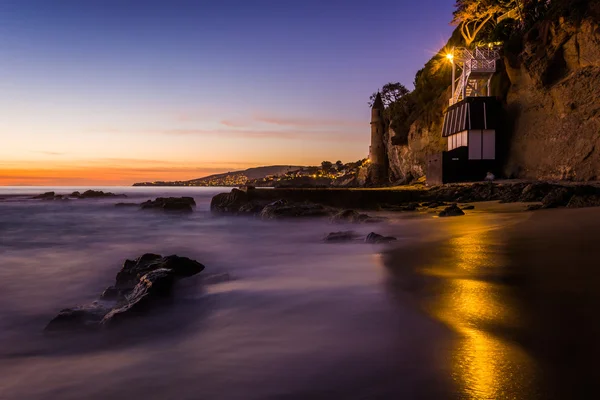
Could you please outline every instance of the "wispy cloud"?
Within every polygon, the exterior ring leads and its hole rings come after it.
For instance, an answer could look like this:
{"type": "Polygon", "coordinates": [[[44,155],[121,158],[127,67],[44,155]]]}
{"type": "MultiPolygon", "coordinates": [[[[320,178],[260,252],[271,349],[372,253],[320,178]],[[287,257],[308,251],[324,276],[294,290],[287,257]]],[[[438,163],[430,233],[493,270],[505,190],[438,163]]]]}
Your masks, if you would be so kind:
{"type": "Polygon", "coordinates": [[[275,125],[284,126],[310,128],[335,127],[363,127],[369,124],[368,122],[350,119],[346,120],[327,119],[310,117],[287,117],[263,115],[255,115],[253,119],[258,122],[275,125]]]}
{"type": "Polygon", "coordinates": [[[33,151],[31,152],[42,154],[56,156],[67,154],[63,152],[49,151],[33,151]]]}

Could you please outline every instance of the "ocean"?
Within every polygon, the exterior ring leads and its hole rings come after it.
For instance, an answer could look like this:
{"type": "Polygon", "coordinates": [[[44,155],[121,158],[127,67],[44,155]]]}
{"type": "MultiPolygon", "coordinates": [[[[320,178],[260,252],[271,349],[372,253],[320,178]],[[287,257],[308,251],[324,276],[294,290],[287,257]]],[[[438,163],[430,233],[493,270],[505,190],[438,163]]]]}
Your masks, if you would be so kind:
{"type": "MultiPolygon", "coordinates": [[[[548,393],[565,394],[578,381],[582,390],[594,384],[598,370],[583,361],[599,352],[592,337],[573,330],[582,324],[597,333],[591,306],[599,303],[593,286],[570,285],[572,297],[561,285],[565,278],[559,270],[567,260],[581,264],[588,260],[595,245],[576,244],[596,231],[598,212],[575,210],[533,213],[473,211],[464,217],[443,219],[409,213],[399,214],[380,224],[332,225],[326,220],[263,221],[253,218],[210,215],[210,197],[230,188],[177,188],[125,187],[93,188],[128,195],[128,199],[88,199],[64,201],[30,200],[30,196],[51,190],[64,194],[89,188],[45,188],[13,187],[0,189],[0,297],[0,399],[349,399],[552,398],[548,393]],[[113,280],[124,261],[148,252],[192,257],[207,267],[200,275],[229,274],[230,280],[205,285],[199,275],[182,281],[173,302],[109,331],[45,335],[42,330],[60,309],[93,302],[113,280]],[[194,213],[182,215],[115,207],[120,200],[138,202],[161,196],[192,196],[198,204],[194,213]],[[327,244],[321,240],[326,233],[339,230],[372,231],[399,238],[393,245],[327,244]],[[571,337],[581,355],[564,358],[589,372],[585,375],[556,377],[562,370],[550,355],[571,337]],[[546,315],[546,307],[580,306],[587,310],[565,335],[561,318],[546,315]],[[541,234],[557,239],[549,227],[562,227],[562,261],[540,240],[541,234]],[[572,221],[590,221],[583,228],[572,221]]],[[[596,282],[598,274],[572,267],[571,280],[596,282]]]]}

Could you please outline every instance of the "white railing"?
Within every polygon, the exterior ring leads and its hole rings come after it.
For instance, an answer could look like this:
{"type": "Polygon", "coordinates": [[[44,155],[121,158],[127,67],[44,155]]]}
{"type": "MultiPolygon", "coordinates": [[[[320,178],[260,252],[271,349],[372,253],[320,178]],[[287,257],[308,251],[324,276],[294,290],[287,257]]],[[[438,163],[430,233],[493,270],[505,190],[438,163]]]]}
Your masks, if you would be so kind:
{"type": "Polygon", "coordinates": [[[476,47],[473,51],[465,48],[458,48],[454,49],[454,54],[453,62],[456,63],[456,66],[462,69],[460,77],[456,81],[456,86],[449,103],[452,105],[461,100],[467,95],[469,86],[477,85],[477,82],[471,80],[471,74],[477,73],[481,79],[481,74],[489,75],[490,78],[496,71],[496,63],[500,58],[500,52],[498,47],[476,47]]]}

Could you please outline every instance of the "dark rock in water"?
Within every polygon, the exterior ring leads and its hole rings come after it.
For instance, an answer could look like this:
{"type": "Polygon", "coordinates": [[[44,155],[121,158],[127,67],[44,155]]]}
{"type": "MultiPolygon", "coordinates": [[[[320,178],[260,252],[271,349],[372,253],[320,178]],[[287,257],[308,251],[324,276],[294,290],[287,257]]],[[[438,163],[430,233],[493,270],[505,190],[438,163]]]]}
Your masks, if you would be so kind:
{"type": "Polygon", "coordinates": [[[573,208],[594,207],[600,207],[600,194],[576,194],[572,196],[567,205],[568,208],[573,208]]]}
{"type": "Polygon", "coordinates": [[[552,185],[546,182],[535,182],[527,185],[523,190],[518,200],[518,201],[523,202],[533,202],[540,201],[553,189],[552,185]]]}
{"type": "Polygon", "coordinates": [[[32,197],[32,199],[51,200],[57,200],[62,199],[62,197],[64,196],[55,194],[56,193],[52,191],[50,192],[46,192],[42,194],[38,195],[32,197]]]}
{"type": "MultiPolygon", "coordinates": [[[[212,198],[210,208],[212,212],[219,213],[231,213],[235,214],[241,211],[241,207],[247,205],[249,202],[248,194],[247,191],[236,189],[232,189],[231,193],[222,193],[217,195],[212,198]]],[[[247,208],[244,210],[248,210],[247,208]]]]}
{"type": "Polygon", "coordinates": [[[568,188],[564,187],[558,187],[551,190],[542,200],[543,208],[551,208],[562,207],[567,206],[568,203],[573,194],[573,189],[568,188]]]}
{"type": "Polygon", "coordinates": [[[260,215],[262,219],[273,219],[299,217],[323,217],[331,215],[331,210],[323,205],[310,203],[290,203],[284,200],[278,200],[265,206],[261,212],[260,215]]]}
{"type": "Polygon", "coordinates": [[[388,243],[392,241],[396,241],[398,239],[397,238],[389,236],[385,236],[372,232],[367,235],[365,239],[365,243],[371,243],[375,244],[384,243],[388,243]]]}
{"type": "Polygon", "coordinates": [[[530,204],[526,206],[526,211],[533,211],[538,210],[543,208],[543,205],[541,204],[530,204]]]}
{"type": "Polygon", "coordinates": [[[135,203],[120,202],[115,204],[116,207],[139,207],[140,205],[141,204],[135,203]]]}
{"type": "Polygon", "coordinates": [[[243,205],[239,208],[238,212],[241,214],[249,214],[256,215],[260,214],[260,213],[264,207],[264,205],[258,203],[250,202],[248,203],[243,205]]]}
{"type": "Polygon", "coordinates": [[[356,223],[360,223],[365,222],[371,218],[366,214],[362,214],[354,210],[348,209],[350,210],[344,210],[337,213],[332,216],[330,220],[334,223],[343,222],[356,223]]]}
{"type": "Polygon", "coordinates": [[[104,325],[115,322],[129,316],[146,310],[151,304],[155,300],[169,296],[172,292],[175,280],[175,276],[171,270],[164,268],[159,268],[143,275],[130,293],[126,295],[124,301],[121,302],[104,316],[101,322],[104,325]]]}
{"type": "Polygon", "coordinates": [[[439,217],[461,216],[466,214],[455,204],[454,204],[450,206],[445,208],[444,210],[439,213],[439,217]]]}
{"type": "Polygon", "coordinates": [[[149,200],[145,202],[140,205],[142,209],[155,209],[167,211],[180,211],[191,212],[196,204],[192,197],[172,197],[164,198],[160,197],[153,200],[149,200]]]}
{"type": "Polygon", "coordinates": [[[122,194],[116,194],[109,192],[98,191],[92,190],[86,190],[85,192],[81,193],[77,191],[71,193],[70,197],[72,197],[82,199],[98,198],[115,197],[127,197],[126,195],[122,194]]]}
{"type": "Polygon", "coordinates": [[[326,242],[334,243],[345,242],[353,240],[358,236],[352,231],[341,231],[339,232],[332,232],[327,235],[323,240],[326,242]]]}
{"type": "Polygon", "coordinates": [[[70,330],[79,330],[92,329],[98,326],[104,317],[110,310],[95,302],[89,305],[85,306],[61,310],[56,317],[51,320],[46,327],[44,331],[52,332],[70,330]]]}
{"type": "Polygon", "coordinates": [[[103,300],[117,300],[113,307],[105,307],[95,302],[90,305],[63,310],[46,326],[46,331],[85,329],[106,325],[131,315],[136,315],[145,310],[153,303],[170,295],[177,280],[197,274],[204,270],[204,266],[196,261],[188,258],[174,255],[163,257],[159,255],[148,253],[134,260],[126,260],[122,268],[118,273],[114,285],[106,289],[101,296],[103,300]]]}
{"type": "Polygon", "coordinates": [[[463,210],[471,210],[475,209],[475,206],[473,205],[466,205],[461,208],[463,210]]]}

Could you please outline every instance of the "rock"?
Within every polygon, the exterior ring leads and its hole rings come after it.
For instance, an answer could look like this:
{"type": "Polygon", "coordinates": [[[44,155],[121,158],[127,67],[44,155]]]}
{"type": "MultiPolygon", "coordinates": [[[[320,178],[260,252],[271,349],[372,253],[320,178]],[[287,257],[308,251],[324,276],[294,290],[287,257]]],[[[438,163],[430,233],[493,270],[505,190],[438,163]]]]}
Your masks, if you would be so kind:
{"type": "Polygon", "coordinates": [[[454,204],[450,206],[445,208],[444,210],[439,213],[439,217],[461,216],[466,214],[455,204],[454,204]]]}
{"type": "Polygon", "coordinates": [[[540,201],[552,190],[553,186],[548,183],[544,182],[535,182],[527,185],[523,190],[518,200],[518,201],[523,202],[535,202],[540,201]]]}
{"type": "Polygon", "coordinates": [[[62,199],[62,195],[56,195],[55,192],[51,191],[52,192],[46,192],[42,194],[32,197],[32,199],[50,200],[61,199],[62,199]]]}
{"type": "Polygon", "coordinates": [[[574,194],[570,199],[567,205],[568,208],[573,208],[594,207],[600,207],[600,194],[574,194]]]}
{"type": "Polygon", "coordinates": [[[114,197],[127,197],[126,195],[122,194],[116,194],[109,192],[98,191],[92,190],[86,190],[85,192],[81,193],[77,191],[71,193],[70,197],[73,197],[81,199],[99,198],[114,197]]]}
{"type": "Polygon", "coordinates": [[[104,325],[115,322],[133,314],[143,311],[155,300],[169,296],[171,294],[175,280],[175,277],[171,270],[164,268],[159,268],[143,275],[133,289],[118,306],[109,311],[103,318],[100,323],[104,325]]]}
{"type": "Polygon", "coordinates": [[[46,327],[44,331],[51,332],[70,330],[81,330],[92,329],[98,326],[104,317],[110,310],[95,302],[89,305],[80,307],[64,309],[59,312],[58,315],[51,320],[46,327]]]}
{"type": "Polygon", "coordinates": [[[334,243],[345,242],[353,240],[358,236],[352,231],[341,231],[339,232],[332,232],[327,235],[323,240],[326,242],[334,243]]]}
{"type": "Polygon", "coordinates": [[[392,241],[396,241],[398,239],[397,238],[389,236],[385,236],[372,232],[367,235],[365,239],[365,243],[371,243],[375,244],[384,243],[388,243],[392,241]]]}
{"type": "Polygon", "coordinates": [[[241,214],[246,214],[259,215],[262,210],[264,206],[258,203],[250,202],[248,203],[243,205],[238,209],[238,213],[241,214]]]}
{"type": "Polygon", "coordinates": [[[153,200],[149,200],[145,202],[140,205],[142,209],[156,209],[166,211],[180,211],[189,212],[193,211],[193,206],[197,205],[192,197],[172,197],[164,198],[160,197],[153,200]]]}
{"type": "MultiPolygon", "coordinates": [[[[219,213],[229,213],[236,214],[240,211],[241,207],[246,206],[250,202],[248,193],[245,191],[237,189],[232,189],[230,193],[222,193],[217,195],[212,198],[210,208],[212,212],[219,213]]],[[[248,208],[244,209],[248,211],[248,208]]]]}
{"type": "Polygon", "coordinates": [[[183,278],[192,276],[201,272],[205,267],[196,261],[188,258],[174,255],[163,257],[159,255],[148,253],[134,260],[126,260],[122,268],[117,274],[114,285],[109,287],[102,293],[101,298],[106,301],[116,300],[112,308],[101,305],[97,302],[84,306],[62,310],[46,327],[46,331],[66,330],[95,328],[103,325],[107,325],[131,315],[136,315],[145,310],[154,302],[169,296],[172,292],[175,282],[183,278]]]}
{"type": "Polygon", "coordinates": [[[471,210],[475,209],[475,206],[473,205],[466,205],[461,208],[463,210],[471,210]]]}
{"type": "Polygon", "coordinates": [[[573,194],[573,190],[565,187],[558,187],[551,190],[542,200],[542,204],[543,208],[551,208],[562,207],[567,206],[568,203],[573,194]]]}
{"type": "Polygon", "coordinates": [[[331,213],[330,209],[320,204],[306,203],[290,203],[284,200],[279,200],[265,206],[261,212],[260,215],[262,219],[273,219],[299,217],[322,217],[329,216],[331,213]]]}
{"type": "Polygon", "coordinates": [[[353,223],[361,223],[371,219],[367,214],[362,214],[354,210],[348,209],[349,210],[344,210],[337,213],[331,217],[330,221],[334,223],[346,222],[353,223]]]}

